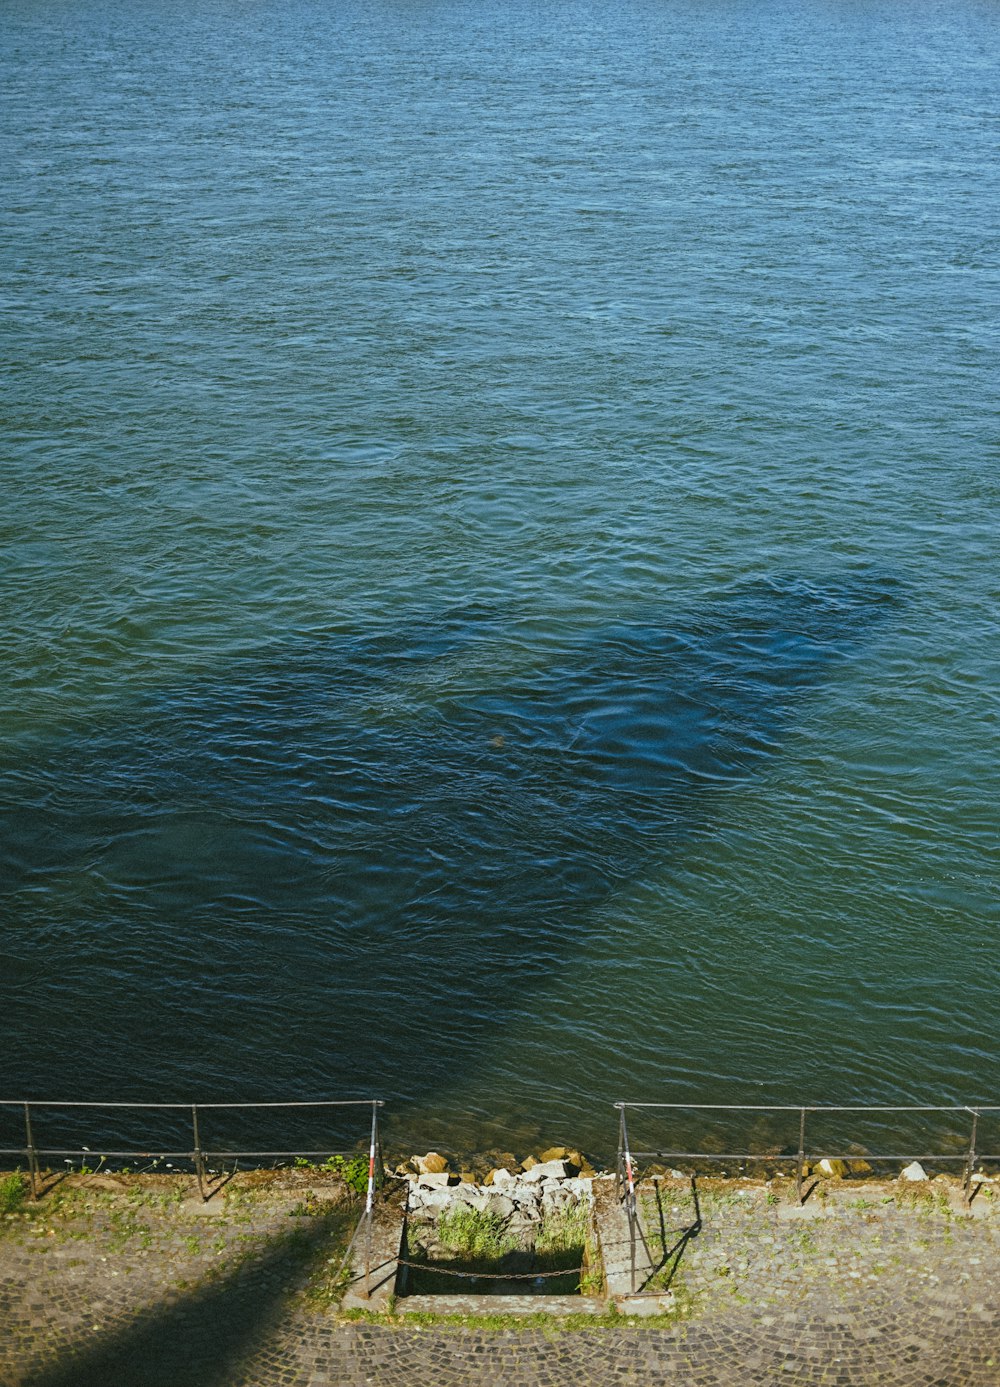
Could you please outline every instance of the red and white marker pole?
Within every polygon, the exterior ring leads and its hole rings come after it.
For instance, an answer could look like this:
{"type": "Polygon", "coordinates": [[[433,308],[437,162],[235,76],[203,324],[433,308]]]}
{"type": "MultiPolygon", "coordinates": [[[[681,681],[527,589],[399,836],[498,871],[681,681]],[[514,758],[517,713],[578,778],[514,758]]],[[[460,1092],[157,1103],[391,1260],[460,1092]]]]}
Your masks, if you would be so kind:
{"type": "Polygon", "coordinates": [[[366,1203],[366,1214],[370,1215],[373,1207],[375,1180],[376,1147],[377,1135],[377,1109],[373,1103],[368,1180],[366,1203]]]}

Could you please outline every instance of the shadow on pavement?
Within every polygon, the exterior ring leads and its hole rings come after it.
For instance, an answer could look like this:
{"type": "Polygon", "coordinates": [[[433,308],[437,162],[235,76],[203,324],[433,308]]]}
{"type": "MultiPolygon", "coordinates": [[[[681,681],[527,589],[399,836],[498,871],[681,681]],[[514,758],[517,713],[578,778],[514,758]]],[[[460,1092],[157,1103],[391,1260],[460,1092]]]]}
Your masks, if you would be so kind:
{"type": "Polygon", "coordinates": [[[663,1201],[663,1191],[658,1182],[655,1186],[655,1195],[659,1243],[662,1254],[658,1260],[653,1254],[653,1249],[647,1248],[654,1268],[649,1280],[658,1279],[658,1290],[669,1291],[689,1242],[701,1233],[702,1223],[696,1178],[691,1176],[691,1193],[694,1217],[690,1224],[680,1229],[668,1227],[663,1201]]]}
{"type": "Polygon", "coordinates": [[[140,1311],[132,1321],[65,1350],[59,1362],[40,1368],[21,1379],[23,1387],[230,1387],[283,1320],[289,1299],[321,1262],[341,1251],[355,1211],[341,1208],[302,1220],[302,1225],[274,1239],[259,1256],[253,1256],[209,1285],[196,1288],[171,1303],[140,1311]]]}

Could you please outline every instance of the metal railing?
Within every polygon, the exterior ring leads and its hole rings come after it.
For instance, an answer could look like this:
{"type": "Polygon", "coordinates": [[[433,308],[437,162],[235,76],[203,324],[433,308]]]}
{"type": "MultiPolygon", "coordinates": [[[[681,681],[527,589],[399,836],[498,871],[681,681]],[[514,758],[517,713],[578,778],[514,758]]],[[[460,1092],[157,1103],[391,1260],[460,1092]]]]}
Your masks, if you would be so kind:
{"type": "Polygon", "coordinates": [[[321,1100],[293,1102],[159,1103],[118,1102],[45,1102],[30,1100],[0,1100],[0,1110],[19,1109],[25,1137],[23,1146],[0,1148],[0,1156],[22,1156],[27,1163],[32,1200],[38,1198],[43,1179],[42,1166],[48,1158],[90,1158],[99,1151],[102,1160],[143,1159],[191,1161],[202,1198],[207,1201],[216,1190],[207,1189],[206,1180],[211,1162],[344,1156],[356,1156],[361,1146],[361,1136],[353,1148],[329,1144],[319,1148],[270,1150],[206,1148],[202,1140],[201,1114],[212,1111],[331,1110],[353,1108],[371,1110],[369,1169],[370,1192],[381,1182],[384,1170],[378,1117],[384,1101],[373,1099],[321,1100]],[[164,1150],[162,1146],[122,1149],[113,1149],[94,1136],[91,1146],[68,1147],[39,1144],[35,1138],[36,1119],[41,1113],[66,1110],[131,1111],[189,1114],[191,1145],[183,1150],[164,1150]]]}
{"type": "MultiPolygon", "coordinates": [[[[207,1201],[224,1185],[228,1175],[212,1189],[207,1184],[211,1163],[322,1157],[358,1157],[368,1145],[367,1188],[364,1209],[345,1257],[345,1264],[362,1228],[366,1226],[365,1294],[370,1284],[374,1196],[386,1177],[379,1118],[383,1100],[370,1099],[267,1102],[179,1103],[103,1102],[46,1102],[34,1100],[0,1100],[0,1112],[14,1110],[23,1126],[24,1143],[0,1148],[0,1156],[22,1157],[27,1165],[32,1199],[37,1199],[43,1184],[43,1165],[49,1158],[90,1158],[99,1151],[101,1164],[110,1159],[177,1160],[191,1162],[202,1198],[207,1201]],[[201,1115],[210,1112],[334,1111],[354,1108],[371,1112],[365,1140],[359,1133],[354,1146],[286,1147],[282,1149],[235,1148],[204,1144],[201,1115]],[[45,1112],[88,1111],[184,1114],[192,1141],[183,1149],[167,1150],[161,1145],[113,1148],[93,1136],[91,1146],[68,1147],[37,1142],[35,1119],[45,1112]]],[[[636,1201],[637,1162],[672,1161],[725,1163],[755,1161],[774,1166],[795,1165],[795,1200],[804,1204],[806,1169],[819,1158],[838,1161],[913,1162],[961,1165],[963,1197],[970,1203],[976,1162],[1000,1162],[1000,1153],[979,1150],[980,1118],[1000,1119],[1000,1105],[906,1106],[854,1105],[748,1105],[618,1102],[618,1139],[615,1184],[628,1218],[631,1249],[632,1291],[636,1294],[636,1239],[643,1236],[636,1201]],[[798,1144],[778,1151],[706,1151],[660,1145],[653,1149],[636,1149],[631,1142],[628,1114],[676,1115],[684,1113],[794,1115],[798,1144]],[[873,1152],[855,1146],[839,1152],[826,1141],[812,1149],[808,1121],[834,1114],[877,1115],[960,1115],[969,1121],[968,1137],[961,1150],[873,1152]]]]}
{"type": "Polygon", "coordinates": [[[619,1125],[616,1167],[616,1189],[628,1217],[631,1260],[632,1291],[636,1292],[636,1239],[641,1233],[635,1192],[637,1161],[703,1161],[717,1163],[756,1161],[774,1165],[795,1165],[795,1197],[800,1206],[805,1202],[804,1184],[806,1168],[818,1159],[845,1162],[914,1162],[933,1164],[959,1164],[962,1168],[962,1191],[967,1204],[971,1202],[974,1171],[977,1161],[1000,1162],[1000,1153],[988,1153],[977,1149],[980,1117],[1000,1114],[1000,1105],[919,1106],[841,1105],[734,1105],[686,1103],[640,1103],[618,1102],[619,1125]],[[666,1147],[649,1150],[632,1148],[626,1116],[630,1113],[794,1114],[797,1120],[797,1147],[793,1154],[740,1151],[695,1151],[666,1147]],[[827,1143],[812,1151],[806,1135],[809,1115],[854,1114],[904,1114],[960,1114],[969,1119],[968,1142],[960,1152],[942,1151],[896,1153],[830,1149],[827,1143]]]}

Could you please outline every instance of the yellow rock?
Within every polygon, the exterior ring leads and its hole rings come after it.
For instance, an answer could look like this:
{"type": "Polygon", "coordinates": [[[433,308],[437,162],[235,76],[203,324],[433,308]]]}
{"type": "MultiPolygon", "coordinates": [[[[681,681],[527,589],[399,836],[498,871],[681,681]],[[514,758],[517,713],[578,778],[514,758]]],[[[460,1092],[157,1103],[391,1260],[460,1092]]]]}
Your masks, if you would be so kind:
{"type": "Polygon", "coordinates": [[[548,1149],[540,1154],[539,1162],[543,1164],[551,1161],[567,1159],[568,1154],[567,1149],[561,1146],[557,1146],[548,1149]]]}
{"type": "Polygon", "coordinates": [[[528,1171],[541,1162],[535,1157],[529,1154],[521,1164],[523,1170],[528,1171]]]}
{"type": "Polygon", "coordinates": [[[860,1159],[855,1159],[848,1162],[850,1173],[856,1175],[865,1175],[870,1174],[874,1171],[872,1167],[867,1161],[860,1159]]]}
{"type": "Polygon", "coordinates": [[[818,1164],[817,1168],[819,1172],[829,1177],[838,1178],[844,1178],[848,1173],[848,1166],[846,1162],[838,1158],[822,1158],[818,1164]]]}
{"type": "Polygon", "coordinates": [[[424,1156],[413,1156],[410,1162],[420,1174],[434,1174],[441,1173],[447,1170],[448,1162],[443,1156],[435,1152],[429,1152],[424,1156]]]}

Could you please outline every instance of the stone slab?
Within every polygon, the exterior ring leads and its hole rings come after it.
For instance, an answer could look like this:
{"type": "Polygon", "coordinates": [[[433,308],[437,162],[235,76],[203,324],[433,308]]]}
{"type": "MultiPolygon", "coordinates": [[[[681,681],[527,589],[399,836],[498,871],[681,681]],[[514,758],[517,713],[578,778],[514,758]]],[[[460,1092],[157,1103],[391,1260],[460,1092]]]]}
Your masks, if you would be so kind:
{"type": "Polygon", "coordinates": [[[403,1296],[397,1301],[396,1312],[403,1315],[410,1314],[469,1316],[512,1315],[602,1315],[607,1307],[605,1299],[590,1296],[556,1295],[434,1295],[403,1296]]]}
{"type": "Polygon", "coordinates": [[[805,1204],[792,1203],[779,1205],[775,1211],[779,1220],[806,1220],[827,1218],[834,1211],[829,1209],[820,1201],[813,1201],[807,1200],[805,1204]]]}
{"type": "Polygon", "coordinates": [[[342,1303],[342,1309],[380,1311],[385,1310],[390,1299],[395,1293],[405,1217],[405,1201],[398,1196],[376,1204],[373,1214],[370,1241],[365,1226],[359,1230],[352,1253],[350,1278],[342,1303]]]}
{"type": "Polygon", "coordinates": [[[618,1305],[622,1298],[629,1298],[642,1290],[653,1274],[655,1268],[640,1227],[636,1228],[634,1244],[626,1212],[618,1197],[613,1185],[606,1183],[594,1183],[594,1213],[608,1296],[618,1305]],[[635,1260],[635,1272],[633,1280],[633,1245],[635,1260]]]}
{"type": "Polygon", "coordinates": [[[189,1216],[204,1217],[224,1217],[227,1211],[224,1195],[219,1193],[207,1200],[202,1199],[199,1193],[182,1201],[178,1207],[179,1214],[185,1217],[189,1216]]]}
{"type": "Polygon", "coordinates": [[[642,1318],[670,1313],[675,1309],[675,1298],[672,1291],[659,1294],[647,1294],[635,1296],[621,1296],[614,1301],[619,1314],[642,1318]]]}

